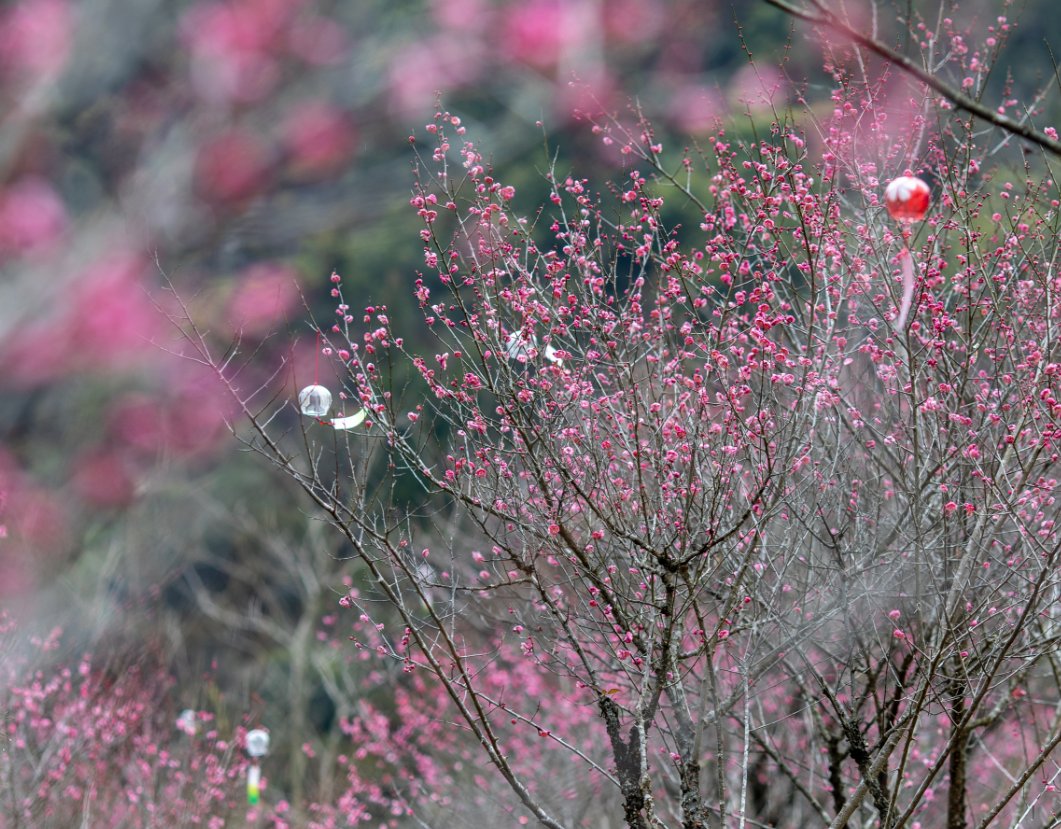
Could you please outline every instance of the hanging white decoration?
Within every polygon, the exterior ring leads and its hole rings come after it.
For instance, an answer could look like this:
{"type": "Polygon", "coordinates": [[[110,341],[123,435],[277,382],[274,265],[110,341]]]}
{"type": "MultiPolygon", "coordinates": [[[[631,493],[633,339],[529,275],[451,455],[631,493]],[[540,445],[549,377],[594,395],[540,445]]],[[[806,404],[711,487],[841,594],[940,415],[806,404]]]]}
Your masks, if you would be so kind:
{"type": "Polygon", "coordinates": [[[261,791],[261,771],[259,763],[259,759],[268,753],[270,738],[268,732],[262,729],[254,729],[246,733],[246,750],[252,761],[247,771],[247,800],[250,805],[255,805],[260,801],[261,791]]]}
{"type": "Polygon", "coordinates": [[[536,350],[536,338],[532,334],[528,339],[521,331],[511,332],[506,341],[506,352],[509,359],[524,363],[530,359],[532,350],[536,350]]]}
{"type": "Polygon", "coordinates": [[[247,799],[249,805],[255,805],[260,802],[261,792],[261,770],[259,765],[255,764],[249,767],[247,771],[247,799]]]}
{"type": "Polygon", "coordinates": [[[331,407],[332,401],[332,394],[326,387],[315,384],[305,387],[299,394],[299,406],[302,414],[316,419],[323,425],[328,425],[339,431],[355,428],[365,421],[368,413],[366,409],[362,409],[353,415],[333,418],[329,420],[324,419],[331,407]]]}
{"type": "Polygon", "coordinates": [[[308,386],[301,390],[298,397],[300,410],[303,415],[318,418],[324,417],[330,409],[332,401],[331,392],[323,386],[317,384],[308,386]]]}
{"type": "MultiPolygon", "coordinates": [[[[521,330],[510,333],[506,340],[506,354],[509,359],[525,363],[539,353],[537,338],[532,334],[528,337],[521,330]]],[[[562,360],[558,355],[557,351],[552,345],[546,344],[543,355],[548,361],[558,365],[562,365],[562,360]]]]}
{"type": "Polygon", "coordinates": [[[248,755],[255,758],[264,756],[268,753],[270,738],[269,733],[262,729],[256,729],[249,731],[246,735],[246,748],[248,755]]]}
{"type": "Polygon", "coordinates": [[[196,712],[191,709],[184,709],[176,720],[176,728],[180,731],[190,736],[194,736],[197,731],[197,727],[196,712]]]}
{"type": "Polygon", "coordinates": [[[346,417],[335,418],[330,421],[330,425],[337,430],[346,430],[354,428],[361,424],[366,418],[368,410],[362,409],[354,415],[346,417]]]}

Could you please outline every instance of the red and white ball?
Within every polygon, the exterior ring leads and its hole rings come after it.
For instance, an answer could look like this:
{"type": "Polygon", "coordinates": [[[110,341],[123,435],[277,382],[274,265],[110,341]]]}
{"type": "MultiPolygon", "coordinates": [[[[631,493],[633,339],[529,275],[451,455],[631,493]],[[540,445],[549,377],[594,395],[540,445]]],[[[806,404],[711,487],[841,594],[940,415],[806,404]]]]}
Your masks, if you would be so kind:
{"type": "Polygon", "coordinates": [[[885,204],[890,215],[893,219],[903,222],[911,222],[923,220],[928,210],[930,202],[930,190],[927,184],[919,178],[908,176],[902,176],[890,181],[885,191],[885,204]]]}

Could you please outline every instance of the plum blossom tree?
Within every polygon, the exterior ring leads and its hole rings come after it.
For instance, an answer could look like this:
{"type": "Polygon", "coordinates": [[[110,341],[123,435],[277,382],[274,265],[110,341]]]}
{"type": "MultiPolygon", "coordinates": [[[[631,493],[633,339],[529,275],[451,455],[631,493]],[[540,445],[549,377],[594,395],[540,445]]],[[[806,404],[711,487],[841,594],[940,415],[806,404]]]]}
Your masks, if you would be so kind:
{"type": "MultiPolygon", "coordinates": [[[[802,5],[780,0],[763,0],[799,20],[848,39],[862,49],[881,58],[922,83],[951,105],[1006,132],[1036,145],[1055,156],[1061,156],[1061,144],[1053,127],[1039,129],[1029,118],[1035,111],[1025,111],[1014,116],[1007,111],[1021,103],[1017,100],[1006,101],[1000,107],[992,108],[983,103],[984,85],[993,61],[979,61],[958,67],[969,71],[956,85],[939,75],[939,66],[933,66],[931,51],[927,50],[917,60],[907,56],[883,41],[875,19],[869,31],[862,30],[846,9],[834,9],[825,3],[814,0],[802,5]]],[[[904,22],[912,36],[927,39],[921,43],[927,46],[934,38],[934,33],[923,20],[910,9],[904,22]]],[[[995,50],[1015,27],[1004,14],[990,28],[992,35],[984,45],[995,50]]],[[[940,6],[936,24],[950,29],[954,21],[944,16],[945,7],[940,6]]],[[[952,45],[964,48],[963,43],[952,41],[952,45]]]]}
{"type": "MultiPolygon", "coordinates": [[[[245,442],[298,482],[365,567],[373,582],[340,602],[372,627],[375,652],[445,692],[452,717],[524,812],[543,826],[842,826],[1053,826],[1059,816],[1059,540],[1055,530],[1058,459],[1058,198],[1049,172],[988,170],[984,137],[930,97],[917,101],[904,128],[888,123],[883,82],[850,74],[834,55],[833,114],[803,131],[781,115],[763,139],[735,144],[719,131],[702,151],[670,160],[644,119],[601,121],[592,131],[625,162],[624,177],[604,196],[576,174],[548,167],[549,203],[525,213],[452,114],[437,112],[418,164],[412,205],[423,222],[424,269],[413,289],[434,348],[410,347],[385,305],[355,311],[334,274],[335,323],[317,326],[324,354],[339,361],[342,415],[366,410],[365,425],[349,433],[305,418],[295,426],[285,405],[242,388],[194,326],[186,330],[198,358],[214,366],[250,421],[245,442]],[[887,180],[912,173],[930,181],[935,204],[910,236],[917,280],[909,318],[900,323],[902,234],[882,207],[887,180]],[[605,788],[593,815],[573,816],[547,784],[553,767],[521,748],[528,732],[605,788]]],[[[957,31],[946,31],[958,63],[976,58],[957,31]]]]}
{"type": "Polygon", "coordinates": [[[5,612],[0,623],[4,688],[0,703],[4,726],[5,751],[0,756],[0,817],[6,827],[50,827],[105,824],[116,827],[146,827],[168,822],[178,825],[224,825],[225,817],[239,813],[238,785],[245,763],[239,750],[245,729],[239,728],[230,739],[221,733],[209,712],[189,712],[180,729],[173,728],[175,715],[166,703],[172,680],[151,657],[128,665],[123,654],[110,659],[84,654],[74,662],[62,662],[63,636],[59,627],[39,636],[20,637],[17,622],[5,612]]]}
{"type": "MultiPolygon", "coordinates": [[[[981,104],[997,46],[1014,24],[998,19],[983,39],[958,32],[949,18],[909,22],[909,63],[816,0],[801,9],[932,87],[877,82],[866,52],[829,47],[837,90],[831,122],[780,118],[764,143],[715,137],[704,156],[668,157],[645,124],[600,124],[598,153],[626,166],[611,198],[577,173],[550,171],[551,204],[529,211],[522,180],[501,182],[449,116],[439,115],[413,203],[424,227],[423,326],[409,326],[401,308],[350,310],[358,285],[335,283],[340,330],[319,326],[346,384],[345,414],[371,412],[351,433],[302,420],[301,460],[281,434],[293,424],[254,370],[222,373],[260,426],[260,447],[309,491],[340,531],[332,544],[304,548],[274,532],[255,561],[212,560],[232,588],[224,597],[195,589],[193,608],[286,682],[293,715],[275,730],[286,779],[268,779],[263,814],[243,810],[238,726],[218,728],[200,711],[198,743],[174,728],[173,675],[164,657],[19,659],[27,637],[4,629],[0,713],[9,737],[0,765],[4,825],[208,823],[480,825],[537,820],[552,825],[1048,824],[1056,818],[1055,508],[1056,378],[1055,184],[1036,157],[1020,176],[995,166],[1000,153],[932,96],[1051,150],[1057,134],[1013,96],[981,104]],[[930,181],[937,204],[913,237],[917,292],[907,324],[899,236],[878,206],[885,182],[908,171],[930,181]],[[317,742],[303,708],[318,684],[336,705],[338,727],[317,742]],[[355,584],[332,554],[358,556],[376,585],[355,584]]],[[[0,304],[0,369],[5,432],[0,450],[0,593],[32,597],[42,616],[93,583],[119,627],[134,588],[154,603],[158,581],[195,571],[187,523],[164,535],[160,513],[177,514],[173,459],[214,471],[228,408],[187,364],[165,362],[149,298],[156,257],[208,284],[209,326],[265,356],[298,299],[295,257],[332,231],[394,225],[380,195],[402,180],[401,145],[386,132],[445,90],[473,111],[505,101],[504,117],[478,126],[496,158],[518,156],[539,140],[525,113],[609,108],[633,75],[645,80],[656,121],[703,134],[730,102],[789,93],[747,66],[725,94],[705,83],[703,57],[729,36],[711,3],[634,0],[425,3],[421,28],[372,32],[394,4],[201,0],[152,16],[166,4],[17,0],[0,11],[0,304]],[[62,581],[54,602],[31,592],[62,581]]],[[[211,504],[234,535],[238,511],[211,504]]]]}
{"type": "MultiPolygon", "coordinates": [[[[378,666],[353,683],[354,670],[340,667],[344,662],[375,662],[374,650],[348,648],[348,638],[335,636],[335,613],[320,618],[319,648],[302,646],[338,699],[337,723],[323,741],[309,738],[303,723],[272,722],[276,733],[305,740],[274,758],[253,758],[249,752],[253,714],[233,712],[205,676],[196,698],[206,706],[179,711],[177,701],[184,693],[158,652],[129,661],[127,652],[115,649],[108,657],[83,652],[71,659],[77,639],[59,628],[32,632],[5,613],[0,619],[0,652],[4,656],[0,713],[4,726],[5,750],[0,757],[0,818],[4,826],[44,828],[99,824],[128,829],[171,823],[180,826],[259,826],[327,829],[364,823],[396,829],[415,814],[418,825],[476,826],[514,820],[511,808],[498,803],[496,786],[473,772],[476,747],[447,722],[447,700],[425,674],[396,683],[394,674],[402,675],[401,664],[378,666]],[[245,796],[249,767],[256,762],[261,769],[264,792],[260,803],[245,796]],[[454,796],[465,785],[477,789],[472,797],[454,796]]],[[[543,768],[556,761],[534,736],[511,746],[521,761],[543,768]]],[[[531,665],[515,664],[510,678],[535,691],[540,679],[531,665]]],[[[371,623],[356,622],[353,628],[364,641],[372,641],[376,630],[371,623]]],[[[592,713],[570,709],[561,717],[572,726],[592,713]]],[[[291,705],[304,704],[294,689],[291,705]]],[[[498,670],[490,681],[497,683],[505,675],[498,670]]],[[[557,786],[572,801],[573,790],[557,786]]]]}

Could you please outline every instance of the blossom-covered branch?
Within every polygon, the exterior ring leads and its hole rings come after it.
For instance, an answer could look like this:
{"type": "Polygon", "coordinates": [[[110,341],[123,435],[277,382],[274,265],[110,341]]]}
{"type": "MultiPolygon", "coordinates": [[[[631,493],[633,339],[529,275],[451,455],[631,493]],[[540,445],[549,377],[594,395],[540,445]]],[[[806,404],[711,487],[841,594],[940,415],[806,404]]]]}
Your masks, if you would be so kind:
{"type": "Polygon", "coordinates": [[[839,33],[888,61],[907,74],[928,86],[957,108],[1011,134],[1035,144],[1055,156],[1061,157],[1061,143],[1055,135],[1038,129],[1023,120],[1018,121],[995,109],[990,108],[943,80],[939,75],[879,40],[852,26],[821,2],[813,0],[806,6],[799,6],[784,0],[763,0],[769,4],[794,17],[817,26],[825,27],[839,33]]]}

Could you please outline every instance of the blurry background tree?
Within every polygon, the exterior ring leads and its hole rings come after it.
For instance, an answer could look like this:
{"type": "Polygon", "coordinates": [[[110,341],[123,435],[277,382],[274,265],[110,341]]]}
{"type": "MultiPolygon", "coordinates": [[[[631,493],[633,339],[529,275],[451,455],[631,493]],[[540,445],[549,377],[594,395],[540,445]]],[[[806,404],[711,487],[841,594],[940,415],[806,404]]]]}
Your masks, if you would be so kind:
{"type": "MultiPolygon", "coordinates": [[[[285,387],[314,374],[314,341],[305,320],[329,316],[326,275],[338,267],[353,306],[387,303],[393,326],[418,338],[409,288],[423,262],[416,217],[407,204],[412,184],[408,132],[430,118],[440,93],[527,204],[548,200],[548,165],[599,180],[614,178],[625,157],[590,134],[589,121],[638,101],[668,147],[706,138],[721,124],[736,138],[766,134],[778,110],[808,127],[812,153],[821,154],[812,119],[831,111],[832,79],[819,68],[844,41],[813,37],[769,5],[649,0],[499,2],[460,0],[397,4],[228,0],[189,3],[22,0],[0,11],[0,592],[19,625],[6,634],[11,665],[78,665],[83,652],[107,653],[112,672],[139,662],[174,679],[146,683],[167,725],[185,706],[214,713],[230,739],[236,724],[270,724],[289,773],[275,787],[298,810],[357,788],[335,765],[378,707],[384,719],[398,711],[389,676],[339,648],[349,631],[334,632],[337,600],[364,575],[347,547],[319,533],[282,475],[269,478],[227,443],[232,403],[197,366],[167,356],[170,335],[155,306],[160,265],[191,300],[194,317],[214,335],[257,355],[246,383],[286,365],[285,387]],[[40,650],[56,621],[68,627],[64,648],[40,650]]],[[[1042,39],[1061,23],[1048,0],[1029,1],[1003,31],[1000,4],[981,0],[946,11],[963,27],[991,35],[989,58],[966,91],[1042,126],[1057,122],[1055,72],[1042,39]]],[[[910,56],[941,16],[937,3],[914,4],[908,24],[894,25],[901,4],[875,6],[884,40],[910,56]]],[[[385,728],[378,726],[379,766],[363,780],[360,801],[387,815],[412,791],[398,781],[406,769],[386,770],[385,728]]],[[[897,118],[916,110],[906,81],[892,76],[881,108],[897,118]]],[[[1015,143],[994,132],[986,164],[1011,162],[1015,143]]],[[[406,475],[395,493],[407,503],[417,499],[418,482],[406,475]]],[[[667,219],[698,226],[685,206],[667,219]]],[[[24,676],[11,675],[4,688],[22,687],[24,676]]]]}

